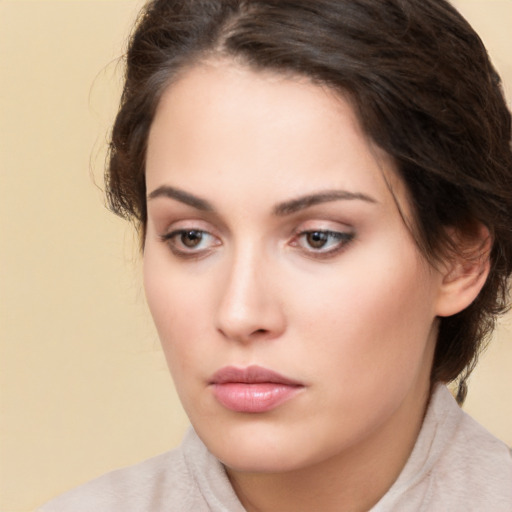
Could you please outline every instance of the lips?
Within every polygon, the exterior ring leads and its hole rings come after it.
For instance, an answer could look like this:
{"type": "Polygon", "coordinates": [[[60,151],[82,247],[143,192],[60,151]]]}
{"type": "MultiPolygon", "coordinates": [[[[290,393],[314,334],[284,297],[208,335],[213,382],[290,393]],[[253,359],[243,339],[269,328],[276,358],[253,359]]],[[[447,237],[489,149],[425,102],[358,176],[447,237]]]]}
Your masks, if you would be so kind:
{"type": "Polygon", "coordinates": [[[273,371],[259,366],[251,366],[244,368],[238,368],[230,366],[221,369],[213,375],[209,383],[212,389],[213,394],[220,404],[232,411],[246,413],[263,413],[274,409],[292,398],[304,388],[303,384],[295,380],[288,378],[273,371]]]}

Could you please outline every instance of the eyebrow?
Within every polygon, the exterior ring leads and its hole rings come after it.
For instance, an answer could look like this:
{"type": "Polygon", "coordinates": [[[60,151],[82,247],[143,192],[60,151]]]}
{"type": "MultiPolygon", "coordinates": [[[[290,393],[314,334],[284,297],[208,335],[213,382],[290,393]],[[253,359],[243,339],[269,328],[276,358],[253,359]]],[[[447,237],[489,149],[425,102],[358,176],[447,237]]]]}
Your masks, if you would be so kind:
{"type": "MultiPolygon", "coordinates": [[[[328,190],[303,196],[277,204],[273,209],[273,214],[277,216],[285,216],[318,204],[340,200],[359,200],[371,203],[378,203],[375,199],[366,194],[341,190],[328,190]]],[[[151,192],[148,196],[148,200],[164,197],[176,200],[202,211],[213,212],[214,208],[210,202],[206,200],[179,189],[167,185],[163,185],[151,192]]]]}
{"type": "Polygon", "coordinates": [[[174,199],[185,204],[202,211],[214,211],[214,209],[210,202],[204,199],[200,198],[182,190],[169,186],[165,185],[157,188],[148,195],[148,200],[154,199],[160,197],[164,197],[174,199]]]}
{"type": "Polygon", "coordinates": [[[276,216],[285,216],[310,207],[315,205],[338,200],[360,200],[371,203],[378,203],[375,199],[368,195],[361,193],[345,191],[346,190],[328,190],[304,196],[281,203],[275,206],[273,211],[276,216]]]}

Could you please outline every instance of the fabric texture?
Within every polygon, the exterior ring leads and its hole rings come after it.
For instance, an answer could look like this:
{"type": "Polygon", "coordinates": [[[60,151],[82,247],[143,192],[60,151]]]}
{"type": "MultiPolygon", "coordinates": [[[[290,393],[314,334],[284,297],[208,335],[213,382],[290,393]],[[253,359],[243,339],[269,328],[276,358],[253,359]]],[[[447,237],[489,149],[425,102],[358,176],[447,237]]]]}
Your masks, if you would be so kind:
{"type": "MultiPolygon", "coordinates": [[[[480,512],[484,511],[512,512],[512,453],[507,447],[460,409],[445,386],[438,386],[431,399],[419,436],[409,459],[395,483],[370,512],[480,512]]],[[[232,488],[222,465],[207,449],[191,428],[180,447],[131,467],[109,473],[61,496],[41,507],[37,512],[244,512],[243,508],[232,488]]]]}

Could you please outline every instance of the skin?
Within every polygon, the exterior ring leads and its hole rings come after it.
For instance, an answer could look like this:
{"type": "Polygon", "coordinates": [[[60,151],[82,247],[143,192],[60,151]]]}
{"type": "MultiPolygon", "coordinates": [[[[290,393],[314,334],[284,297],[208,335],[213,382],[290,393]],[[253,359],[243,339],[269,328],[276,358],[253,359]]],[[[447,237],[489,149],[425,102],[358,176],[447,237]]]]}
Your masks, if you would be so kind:
{"type": "Polygon", "coordinates": [[[148,222],[144,258],[144,281],[147,298],[180,398],[195,430],[213,454],[223,462],[233,486],[246,510],[315,511],[367,511],[388,490],[405,464],[417,437],[430,393],[429,379],[437,331],[437,316],[459,307],[446,297],[446,272],[432,269],[419,252],[399,212],[389,186],[407,215],[408,202],[405,190],[394,172],[393,162],[366,139],[349,103],[328,89],[301,78],[254,71],[227,61],[210,61],[191,68],[164,93],[151,129],[147,155],[148,222]],[[304,385],[295,396],[271,411],[256,414],[232,412],[217,401],[209,384],[212,375],[226,364],[242,368],[254,364],[269,368],[304,385]],[[328,191],[316,204],[290,201],[328,191]],[[324,233],[325,246],[312,245],[311,230],[324,233]],[[179,230],[196,230],[202,239],[188,236],[179,230]]]}

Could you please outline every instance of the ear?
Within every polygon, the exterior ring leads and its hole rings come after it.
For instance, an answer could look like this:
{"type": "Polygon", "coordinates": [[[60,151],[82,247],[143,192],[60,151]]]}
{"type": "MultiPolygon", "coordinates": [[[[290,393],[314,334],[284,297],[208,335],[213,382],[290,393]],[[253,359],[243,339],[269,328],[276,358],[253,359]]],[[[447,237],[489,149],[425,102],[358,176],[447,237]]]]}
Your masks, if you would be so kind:
{"type": "Polygon", "coordinates": [[[470,235],[461,235],[460,232],[454,231],[450,234],[457,250],[446,258],[442,267],[442,281],[436,305],[436,312],[437,316],[445,317],[453,315],[465,309],[475,300],[485,283],[490,270],[490,253],[492,246],[492,239],[488,229],[480,223],[476,230],[470,235]]]}

